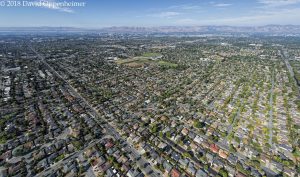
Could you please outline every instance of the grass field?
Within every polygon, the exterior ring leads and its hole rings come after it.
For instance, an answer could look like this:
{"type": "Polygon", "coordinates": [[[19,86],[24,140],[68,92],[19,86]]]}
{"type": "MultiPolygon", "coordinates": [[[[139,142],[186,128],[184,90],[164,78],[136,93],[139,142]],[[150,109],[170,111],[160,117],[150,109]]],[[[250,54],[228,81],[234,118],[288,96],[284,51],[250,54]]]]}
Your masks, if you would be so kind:
{"type": "Polygon", "coordinates": [[[168,67],[174,68],[178,67],[178,64],[173,63],[165,61],[158,61],[158,65],[168,67]]]}
{"type": "Polygon", "coordinates": [[[120,60],[116,61],[117,64],[121,65],[125,65],[131,67],[142,67],[146,64],[155,62],[153,60],[143,57],[133,57],[135,58],[120,60]]]}
{"type": "Polygon", "coordinates": [[[162,55],[159,53],[147,52],[142,55],[144,57],[157,57],[162,55]]]}
{"type": "Polygon", "coordinates": [[[156,57],[162,55],[158,53],[145,53],[141,56],[135,57],[128,59],[117,60],[116,63],[120,65],[125,65],[131,67],[142,67],[146,65],[144,64],[151,64],[156,65],[161,67],[170,68],[174,68],[178,67],[178,64],[173,63],[165,61],[159,60],[153,60],[152,57],[156,57]]]}

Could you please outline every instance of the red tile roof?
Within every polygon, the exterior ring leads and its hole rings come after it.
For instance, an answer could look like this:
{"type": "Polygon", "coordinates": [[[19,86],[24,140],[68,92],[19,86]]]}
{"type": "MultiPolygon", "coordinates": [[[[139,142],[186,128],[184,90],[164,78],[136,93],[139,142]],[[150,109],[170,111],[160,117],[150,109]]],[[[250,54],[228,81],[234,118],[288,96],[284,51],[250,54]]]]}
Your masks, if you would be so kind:
{"type": "Polygon", "coordinates": [[[170,176],[173,177],[180,177],[180,173],[177,169],[173,168],[170,173],[170,176]]]}
{"type": "Polygon", "coordinates": [[[210,145],[210,150],[215,153],[218,153],[219,149],[219,147],[217,145],[213,144],[210,145]]]}

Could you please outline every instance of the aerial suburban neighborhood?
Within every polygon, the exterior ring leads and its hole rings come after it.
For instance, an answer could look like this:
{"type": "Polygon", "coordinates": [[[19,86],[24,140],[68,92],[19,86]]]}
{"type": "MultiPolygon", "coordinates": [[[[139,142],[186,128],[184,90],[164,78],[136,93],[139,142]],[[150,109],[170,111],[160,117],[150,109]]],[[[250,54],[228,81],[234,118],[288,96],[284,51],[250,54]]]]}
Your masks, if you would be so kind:
{"type": "Polygon", "coordinates": [[[135,177],[152,176],[187,177],[191,176],[200,177],[213,176],[228,177],[299,176],[300,170],[300,61],[300,42],[298,37],[256,36],[243,36],[239,37],[227,35],[205,36],[183,36],[128,34],[104,34],[82,35],[78,34],[68,35],[1,36],[0,45],[0,63],[1,67],[0,80],[0,176],[122,176],[135,177]]]}

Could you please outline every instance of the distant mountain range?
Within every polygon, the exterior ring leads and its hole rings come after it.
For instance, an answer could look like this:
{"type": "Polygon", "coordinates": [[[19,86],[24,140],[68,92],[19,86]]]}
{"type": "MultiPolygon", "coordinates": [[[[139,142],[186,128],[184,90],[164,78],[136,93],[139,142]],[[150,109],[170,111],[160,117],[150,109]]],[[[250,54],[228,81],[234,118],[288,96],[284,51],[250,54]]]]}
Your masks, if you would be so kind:
{"type": "Polygon", "coordinates": [[[151,27],[115,27],[103,28],[102,30],[109,32],[143,32],[152,33],[150,32],[157,33],[279,33],[286,34],[290,33],[292,34],[296,34],[300,33],[300,24],[299,26],[291,25],[269,25],[265,26],[249,27],[227,26],[173,26],[151,27]]]}
{"type": "Polygon", "coordinates": [[[268,25],[264,26],[172,26],[150,27],[110,27],[94,29],[83,28],[63,27],[0,27],[0,33],[7,32],[9,33],[12,32],[20,33],[25,32],[37,33],[39,32],[46,33],[50,32],[59,33],[72,32],[76,33],[80,32],[87,33],[253,33],[276,34],[280,34],[284,35],[291,34],[300,34],[300,25],[268,25]]]}

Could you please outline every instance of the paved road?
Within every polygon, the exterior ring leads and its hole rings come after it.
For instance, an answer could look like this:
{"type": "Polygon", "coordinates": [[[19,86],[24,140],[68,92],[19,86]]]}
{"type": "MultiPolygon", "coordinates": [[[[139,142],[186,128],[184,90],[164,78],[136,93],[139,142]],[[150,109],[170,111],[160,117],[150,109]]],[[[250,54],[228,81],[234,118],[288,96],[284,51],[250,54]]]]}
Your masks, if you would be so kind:
{"type": "Polygon", "coordinates": [[[269,141],[268,141],[271,146],[273,147],[273,140],[272,142],[273,138],[273,100],[274,84],[275,70],[273,70],[272,73],[272,84],[270,92],[269,107],[270,105],[269,116],[269,124],[268,122],[269,130],[269,141]]]}
{"type": "MultiPolygon", "coordinates": [[[[291,77],[294,79],[296,85],[298,86],[297,80],[295,79],[295,75],[293,69],[290,64],[289,62],[289,58],[288,60],[289,56],[288,53],[286,49],[282,49],[281,52],[281,56],[284,61],[289,72],[291,77]]],[[[299,98],[300,96],[300,87],[299,89],[299,98]]]]}
{"type": "Polygon", "coordinates": [[[228,139],[228,137],[232,131],[233,127],[233,125],[235,122],[239,120],[240,114],[240,107],[239,107],[237,112],[232,123],[232,124],[230,124],[227,128],[227,134],[228,134],[226,138],[227,141],[228,139]]]}
{"type": "MultiPolygon", "coordinates": [[[[293,69],[290,64],[289,62],[289,58],[288,60],[289,56],[288,53],[286,49],[283,49],[279,52],[281,52],[281,56],[284,61],[289,72],[291,77],[292,77],[295,82],[295,83],[298,88],[298,99],[300,99],[300,88],[297,81],[295,77],[293,69]]],[[[295,146],[297,143],[297,138],[296,138],[293,143],[295,146]]]]}
{"type": "Polygon", "coordinates": [[[157,170],[152,167],[146,167],[151,169],[154,173],[150,174],[148,174],[148,170],[145,169],[144,164],[149,162],[141,156],[135,148],[120,136],[118,132],[114,129],[112,125],[103,118],[94,107],[92,107],[86,99],[80,95],[74,87],[66,80],[53,68],[45,61],[44,57],[37,52],[31,45],[27,45],[48,68],[51,71],[59,78],[67,84],[67,85],[70,89],[75,95],[77,97],[83,101],[93,113],[95,116],[91,117],[95,120],[95,122],[102,126],[105,126],[106,130],[108,130],[108,133],[114,136],[116,140],[123,140],[128,145],[133,148],[129,148],[130,152],[131,153],[132,153],[136,156],[142,157],[137,162],[138,167],[140,168],[143,173],[149,176],[157,177],[162,176],[161,172],[157,170]],[[107,124],[103,124],[99,119],[100,119],[106,123],[107,124]]]}

